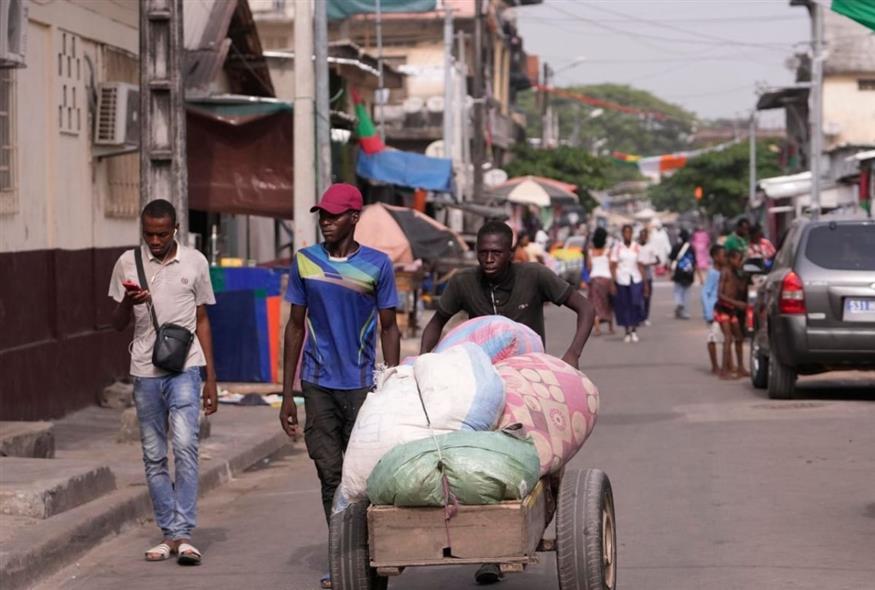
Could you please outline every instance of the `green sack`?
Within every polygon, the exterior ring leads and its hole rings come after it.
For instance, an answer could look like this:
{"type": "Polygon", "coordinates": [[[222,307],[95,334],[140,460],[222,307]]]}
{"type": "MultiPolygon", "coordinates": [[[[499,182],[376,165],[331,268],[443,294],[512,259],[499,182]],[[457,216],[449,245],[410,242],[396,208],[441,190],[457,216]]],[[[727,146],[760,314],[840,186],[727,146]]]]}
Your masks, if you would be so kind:
{"type": "Polygon", "coordinates": [[[450,489],[460,504],[473,505],[492,504],[508,500],[519,500],[527,496],[537,483],[539,475],[539,459],[533,443],[499,431],[458,431],[397,446],[383,456],[368,478],[368,494],[371,504],[405,506],[442,506],[444,502],[443,485],[436,442],[439,446],[450,489]]]}

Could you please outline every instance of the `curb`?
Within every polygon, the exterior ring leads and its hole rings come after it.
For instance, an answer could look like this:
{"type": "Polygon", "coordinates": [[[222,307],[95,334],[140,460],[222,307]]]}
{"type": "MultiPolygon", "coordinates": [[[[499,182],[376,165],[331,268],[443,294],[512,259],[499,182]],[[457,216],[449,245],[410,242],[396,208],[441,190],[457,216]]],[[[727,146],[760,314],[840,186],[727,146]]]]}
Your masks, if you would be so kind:
{"type": "MultiPolygon", "coordinates": [[[[112,534],[116,534],[137,520],[151,516],[152,509],[148,491],[144,485],[133,488],[123,489],[51,518],[52,532],[48,536],[40,525],[22,531],[15,537],[17,550],[0,554],[0,589],[17,590],[29,587],[41,579],[59,571],[112,534]]],[[[209,466],[201,471],[199,477],[199,497],[230,480],[236,475],[277,451],[290,442],[286,434],[281,432],[252,438],[252,444],[232,449],[230,457],[219,460],[211,460],[209,466]]]]}

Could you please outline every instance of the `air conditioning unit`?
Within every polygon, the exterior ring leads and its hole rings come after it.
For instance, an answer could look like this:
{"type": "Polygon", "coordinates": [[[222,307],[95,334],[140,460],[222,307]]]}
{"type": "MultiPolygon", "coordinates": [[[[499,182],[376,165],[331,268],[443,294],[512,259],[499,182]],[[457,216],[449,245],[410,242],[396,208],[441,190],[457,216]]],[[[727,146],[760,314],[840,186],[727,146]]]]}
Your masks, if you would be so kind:
{"type": "Polygon", "coordinates": [[[98,84],[97,93],[97,107],[95,119],[94,145],[112,148],[121,148],[139,145],[139,86],[121,82],[105,82],[98,84]]]}
{"type": "Polygon", "coordinates": [[[1,0],[0,5],[0,67],[24,67],[26,63],[25,58],[27,21],[27,8],[24,0],[1,0]]]}

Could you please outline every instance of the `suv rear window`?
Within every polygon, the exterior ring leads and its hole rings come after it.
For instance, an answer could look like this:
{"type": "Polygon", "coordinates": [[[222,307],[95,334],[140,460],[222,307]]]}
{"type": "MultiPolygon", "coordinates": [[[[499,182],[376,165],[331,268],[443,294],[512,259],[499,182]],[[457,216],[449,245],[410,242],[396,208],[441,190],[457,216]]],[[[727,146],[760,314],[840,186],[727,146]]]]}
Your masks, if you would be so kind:
{"type": "Polygon", "coordinates": [[[815,264],[824,268],[835,270],[848,270],[875,271],[875,224],[831,224],[814,227],[810,230],[805,251],[806,258],[815,264]]]}

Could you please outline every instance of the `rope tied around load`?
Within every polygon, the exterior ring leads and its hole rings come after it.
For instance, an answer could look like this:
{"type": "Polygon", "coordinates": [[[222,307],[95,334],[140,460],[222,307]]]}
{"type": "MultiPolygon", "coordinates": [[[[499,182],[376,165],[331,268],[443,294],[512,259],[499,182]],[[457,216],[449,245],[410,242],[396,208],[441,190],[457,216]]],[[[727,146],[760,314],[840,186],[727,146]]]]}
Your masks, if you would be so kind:
{"type": "Polygon", "coordinates": [[[449,522],[458,512],[458,501],[451,489],[446,471],[446,467],[440,444],[434,431],[431,422],[418,382],[415,382],[418,396],[426,421],[429,433],[437,451],[438,459],[437,467],[441,475],[441,479],[443,498],[444,520],[447,543],[447,549],[452,546],[450,537],[449,522]]]}

